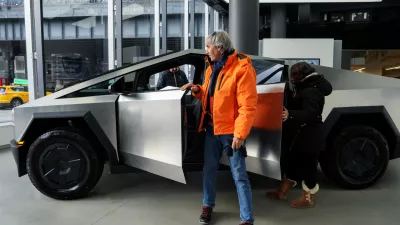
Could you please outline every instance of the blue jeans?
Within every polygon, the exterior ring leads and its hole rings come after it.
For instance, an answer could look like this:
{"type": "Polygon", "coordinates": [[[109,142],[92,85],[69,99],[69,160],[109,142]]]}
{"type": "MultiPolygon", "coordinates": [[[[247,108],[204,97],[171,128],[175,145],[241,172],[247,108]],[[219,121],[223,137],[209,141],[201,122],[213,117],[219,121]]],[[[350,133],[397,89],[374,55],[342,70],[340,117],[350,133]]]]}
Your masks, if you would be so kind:
{"type": "MultiPolygon", "coordinates": [[[[213,126],[208,126],[206,130],[206,134],[204,154],[203,183],[203,190],[204,194],[203,203],[204,206],[215,207],[216,189],[216,181],[217,171],[223,151],[224,153],[231,147],[233,139],[233,135],[220,135],[214,136],[213,130],[213,126]]],[[[250,221],[248,222],[253,222],[252,195],[251,188],[246,169],[245,159],[240,151],[233,151],[233,156],[229,157],[229,164],[234,181],[237,189],[240,211],[241,222],[250,221]]]]}

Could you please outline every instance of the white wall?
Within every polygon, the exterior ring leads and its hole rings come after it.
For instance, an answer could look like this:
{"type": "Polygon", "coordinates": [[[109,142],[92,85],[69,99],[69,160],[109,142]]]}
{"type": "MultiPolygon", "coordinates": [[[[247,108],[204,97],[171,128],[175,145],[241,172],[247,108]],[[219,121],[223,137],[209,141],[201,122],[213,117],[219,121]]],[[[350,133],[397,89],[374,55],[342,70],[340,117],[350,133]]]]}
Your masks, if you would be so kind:
{"type": "Polygon", "coordinates": [[[334,65],[334,49],[335,43],[334,39],[263,39],[262,43],[260,48],[262,51],[260,55],[264,57],[287,59],[288,58],[307,58],[320,59],[320,65],[324,66],[333,67],[334,65]]]}

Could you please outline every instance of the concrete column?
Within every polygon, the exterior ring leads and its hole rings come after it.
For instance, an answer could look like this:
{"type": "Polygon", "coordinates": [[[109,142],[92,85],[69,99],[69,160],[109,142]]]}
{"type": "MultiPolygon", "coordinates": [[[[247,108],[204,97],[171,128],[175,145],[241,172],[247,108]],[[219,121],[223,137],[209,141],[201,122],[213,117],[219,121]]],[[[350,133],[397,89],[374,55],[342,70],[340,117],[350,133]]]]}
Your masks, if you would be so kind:
{"type": "Polygon", "coordinates": [[[352,53],[351,51],[343,51],[342,54],[342,68],[340,69],[349,70],[351,69],[351,65],[352,57],[351,59],[352,53]]]}
{"type": "Polygon", "coordinates": [[[241,52],[252,55],[258,55],[259,33],[259,0],[229,0],[229,32],[233,43],[236,49],[241,52]]]}
{"type": "Polygon", "coordinates": [[[286,18],[286,5],[284,4],[271,4],[271,38],[286,38],[286,25],[287,27],[286,18]]]}

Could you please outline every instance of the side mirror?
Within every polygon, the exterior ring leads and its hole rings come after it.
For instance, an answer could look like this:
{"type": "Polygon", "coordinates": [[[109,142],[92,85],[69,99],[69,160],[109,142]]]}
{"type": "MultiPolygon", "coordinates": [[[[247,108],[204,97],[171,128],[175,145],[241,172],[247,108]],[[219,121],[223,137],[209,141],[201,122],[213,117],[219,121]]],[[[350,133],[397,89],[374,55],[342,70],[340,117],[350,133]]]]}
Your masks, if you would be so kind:
{"type": "Polygon", "coordinates": [[[108,86],[108,89],[109,93],[113,93],[118,94],[124,93],[125,87],[125,80],[123,75],[122,77],[118,78],[117,78],[115,82],[108,86]]]}

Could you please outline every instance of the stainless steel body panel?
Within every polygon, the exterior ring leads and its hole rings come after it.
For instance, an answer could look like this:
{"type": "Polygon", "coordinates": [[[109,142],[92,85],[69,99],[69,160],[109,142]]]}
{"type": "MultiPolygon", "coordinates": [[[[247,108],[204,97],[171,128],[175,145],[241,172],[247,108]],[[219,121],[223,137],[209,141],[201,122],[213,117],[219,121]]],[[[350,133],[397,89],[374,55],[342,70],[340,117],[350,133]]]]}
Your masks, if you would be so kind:
{"type": "Polygon", "coordinates": [[[139,93],[121,96],[118,101],[119,117],[120,151],[122,155],[124,163],[129,165],[182,183],[186,183],[182,167],[182,105],[181,100],[185,92],[176,89],[172,91],[163,91],[144,93],[139,93]]]}
{"type": "MultiPolygon", "coordinates": [[[[183,111],[182,98],[186,92],[178,90],[141,93],[136,93],[129,95],[107,95],[88,97],[63,98],[69,94],[84,89],[102,82],[107,81],[168,60],[181,59],[192,54],[204,55],[204,51],[191,49],[158,57],[106,73],[102,75],[64,89],[50,95],[35,100],[14,109],[15,138],[18,142],[29,125],[34,113],[47,112],[58,113],[80,111],[90,111],[96,119],[114,147],[120,157],[120,162],[179,182],[185,183],[182,167],[183,132],[182,115],[183,111]]],[[[315,66],[318,72],[322,73],[333,85],[334,92],[327,97],[323,116],[325,120],[332,110],[337,107],[384,106],[398,129],[400,128],[400,110],[398,96],[400,96],[400,80],[391,78],[362,74],[355,72],[319,66],[315,66]]],[[[282,122],[281,116],[285,83],[259,85],[257,89],[259,96],[256,120],[246,143],[248,154],[246,159],[248,171],[280,180],[280,149],[282,122]]],[[[252,59],[258,59],[271,60],[278,63],[284,60],[253,56],[252,59]]],[[[225,155],[221,160],[222,164],[227,164],[227,159],[225,155]]]]}
{"type": "Polygon", "coordinates": [[[398,79],[350,71],[320,66],[316,66],[317,71],[323,74],[331,83],[334,90],[332,94],[326,98],[326,102],[323,114],[323,119],[326,119],[333,108],[343,107],[380,106],[384,106],[389,114],[398,130],[400,129],[400,103],[399,99],[400,93],[400,79],[398,79]]]}
{"type": "MultiPolygon", "coordinates": [[[[276,120],[281,121],[281,117],[283,108],[283,95],[285,84],[283,83],[279,83],[277,84],[261,85],[257,86],[258,100],[258,112],[252,129],[249,136],[247,137],[246,142],[247,155],[246,162],[247,171],[280,180],[281,179],[280,160],[280,156],[281,152],[280,148],[281,144],[282,123],[280,122],[276,123],[276,120]]],[[[221,164],[229,165],[227,156],[224,154],[221,160],[221,164]]]]}
{"type": "MultiPolygon", "coordinates": [[[[203,50],[190,49],[188,50],[173,53],[158,57],[155,57],[145,61],[135,64],[118,69],[107,72],[100,76],[100,75],[58,91],[54,93],[29,102],[19,107],[15,108],[15,112],[26,109],[26,107],[41,107],[48,106],[57,105],[59,100],[63,99],[59,99],[69,94],[92,86],[111,79],[119,77],[150,66],[161,62],[178,58],[193,54],[205,56],[203,50]]],[[[64,99],[61,104],[65,105],[69,102],[74,103],[79,102],[81,98],[72,98],[70,99],[64,99]]],[[[23,130],[25,125],[23,125],[22,128],[16,129],[15,133],[15,137],[18,138],[23,130]]],[[[251,58],[258,59],[268,59],[270,58],[255,56],[251,58]]],[[[275,59],[269,59],[278,62],[284,62],[283,60],[275,59]]],[[[25,116],[29,114],[28,113],[23,115],[25,116]]],[[[15,117],[19,120],[21,118],[15,117]]]]}
{"type": "Polygon", "coordinates": [[[119,95],[107,95],[103,96],[96,96],[67,99],[68,98],[60,99],[56,99],[46,102],[37,102],[33,105],[28,104],[15,108],[14,111],[15,135],[16,140],[20,141],[24,132],[28,127],[32,118],[34,113],[49,112],[57,113],[79,111],[90,111],[93,115],[111,142],[115,149],[117,149],[117,132],[116,127],[117,123],[116,118],[116,110],[115,105],[119,95]]]}
{"type": "MultiPolygon", "coordinates": [[[[345,107],[379,106],[384,106],[399,131],[400,127],[400,109],[399,105],[400,87],[400,79],[393,78],[374,75],[327,67],[323,66],[313,65],[316,69],[318,73],[323,74],[326,79],[332,84],[333,90],[332,94],[326,97],[325,105],[323,113],[323,120],[325,120],[334,108],[345,107]]],[[[294,63],[288,63],[290,66],[294,63]]]]}
{"type": "Polygon", "coordinates": [[[338,90],[334,91],[331,95],[326,98],[326,103],[323,114],[323,119],[327,118],[332,109],[340,107],[382,106],[386,109],[398,130],[400,129],[400,105],[399,101],[400,91],[400,87],[398,88],[372,89],[346,90],[338,90]]]}

